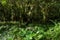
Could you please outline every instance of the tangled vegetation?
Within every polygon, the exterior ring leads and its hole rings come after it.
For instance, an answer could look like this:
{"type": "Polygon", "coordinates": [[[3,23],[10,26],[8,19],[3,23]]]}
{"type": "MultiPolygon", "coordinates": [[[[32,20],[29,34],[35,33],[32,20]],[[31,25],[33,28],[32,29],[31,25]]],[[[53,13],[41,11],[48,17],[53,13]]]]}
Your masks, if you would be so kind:
{"type": "Polygon", "coordinates": [[[60,40],[60,0],[0,0],[0,40],[60,40]]]}

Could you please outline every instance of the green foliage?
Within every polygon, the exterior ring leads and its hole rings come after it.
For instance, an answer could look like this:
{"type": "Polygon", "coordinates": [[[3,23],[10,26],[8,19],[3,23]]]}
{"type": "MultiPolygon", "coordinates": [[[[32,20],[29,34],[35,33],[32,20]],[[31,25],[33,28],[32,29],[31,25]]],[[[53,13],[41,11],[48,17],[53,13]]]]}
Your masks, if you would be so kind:
{"type": "Polygon", "coordinates": [[[60,21],[60,0],[0,0],[0,40],[60,40],[60,22],[57,21],[60,21]],[[44,23],[46,24],[43,24],[44,23]]]}
{"type": "Polygon", "coordinates": [[[0,21],[22,21],[22,22],[27,22],[27,21],[30,21],[31,22],[32,21],[33,22],[39,21],[39,22],[45,22],[45,21],[54,20],[56,19],[56,20],[59,19],[60,20],[60,17],[59,16],[60,16],[60,11],[59,11],[60,10],[60,4],[59,1],[56,0],[1,0],[0,5],[1,5],[1,8],[0,8],[0,14],[1,16],[0,16],[0,21]],[[2,15],[1,14],[2,14],[2,15]]]}
{"type": "Polygon", "coordinates": [[[7,0],[1,0],[1,4],[4,5],[8,4],[7,3],[7,0]]]}
{"type": "Polygon", "coordinates": [[[1,33],[0,34],[1,37],[0,37],[0,40],[59,40],[60,39],[60,23],[55,23],[55,25],[53,26],[52,25],[44,25],[43,27],[42,25],[39,24],[32,24],[32,25],[31,24],[28,25],[29,27],[26,27],[26,28],[21,28],[21,27],[18,27],[18,25],[11,25],[11,26],[8,25],[8,26],[3,26],[4,27],[0,26],[0,31],[1,33]],[[4,29],[5,28],[5,31],[1,29],[4,29]],[[51,26],[52,26],[52,27],[51,26]],[[47,28],[48,27],[48,28],[47,28]],[[9,29],[8,28],[9,28],[9,29]],[[46,28],[46,29],[45,29],[46,28]],[[1,31],[2,31],[2,32],[1,31]]]}

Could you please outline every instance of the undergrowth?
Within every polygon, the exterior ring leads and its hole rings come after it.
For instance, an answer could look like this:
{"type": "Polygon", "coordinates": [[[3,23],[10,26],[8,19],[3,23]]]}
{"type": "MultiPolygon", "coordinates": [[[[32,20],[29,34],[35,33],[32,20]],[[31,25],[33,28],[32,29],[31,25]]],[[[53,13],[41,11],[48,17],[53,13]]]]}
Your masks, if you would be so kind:
{"type": "Polygon", "coordinates": [[[1,25],[0,28],[0,40],[59,40],[60,38],[60,22],[56,23],[53,24],[55,25],[48,25],[36,24],[29,24],[25,27],[21,28],[21,26],[15,25],[1,25]]]}

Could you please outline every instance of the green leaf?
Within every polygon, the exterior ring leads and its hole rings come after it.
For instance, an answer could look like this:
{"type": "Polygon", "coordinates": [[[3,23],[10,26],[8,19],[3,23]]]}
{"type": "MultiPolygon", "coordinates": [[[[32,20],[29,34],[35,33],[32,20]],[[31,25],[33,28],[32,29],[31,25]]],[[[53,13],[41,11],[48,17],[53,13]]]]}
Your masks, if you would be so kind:
{"type": "Polygon", "coordinates": [[[7,4],[7,0],[3,0],[1,1],[2,5],[6,5],[7,4]]]}

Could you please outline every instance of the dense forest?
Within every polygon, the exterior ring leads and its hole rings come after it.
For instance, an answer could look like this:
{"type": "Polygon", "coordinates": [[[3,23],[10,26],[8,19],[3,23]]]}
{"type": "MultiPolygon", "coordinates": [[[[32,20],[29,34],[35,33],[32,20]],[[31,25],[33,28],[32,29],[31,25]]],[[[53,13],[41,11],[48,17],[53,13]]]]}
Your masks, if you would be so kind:
{"type": "Polygon", "coordinates": [[[60,0],[0,0],[0,37],[1,35],[0,40],[60,40],[60,30],[59,32],[60,28],[60,0]]]}

